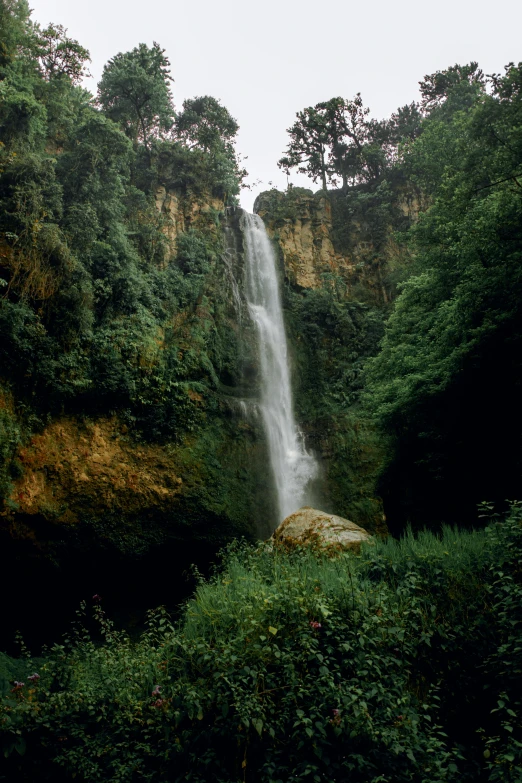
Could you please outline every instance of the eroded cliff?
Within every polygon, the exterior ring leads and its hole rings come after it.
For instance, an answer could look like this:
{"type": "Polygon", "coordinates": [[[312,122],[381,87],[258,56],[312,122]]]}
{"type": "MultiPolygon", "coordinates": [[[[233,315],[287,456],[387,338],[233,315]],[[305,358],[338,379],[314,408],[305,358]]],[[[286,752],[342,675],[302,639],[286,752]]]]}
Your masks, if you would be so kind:
{"type": "Polygon", "coordinates": [[[407,263],[406,248],[397,241],[396,232],[408,228],[425,206],[422,194],[408,184],[397,188],[395,192],[382,194],[360,190],[346,194],[341,191],[314,192],[301,188],[292,188],[284,193],[274,190],[264,192],[256,199],[255,210],[265,221],[269,233],[279,247],[285,276],[289,283],[299,289],[317,289],[334,276],[344,284],[346,297],[378,305],[388,304],[394,295],[395,274],[407,263]]]}
{"type": "Polygon", "coordinates": [[[397,183],[395,188],[368,189],[363,186],[349,191],[314,192],[300,188],[291,188],[284,193],[273,190],[260,194],[254,207],[265,222],[268,231],[278,249],[288,331],[291,347],[297,417],[323,468],[321,507],[349,518],[373,531],[385,532],[386,524],[378,490],[378,477],[385,458],[386,447],[359,403],[363,384],[362,373],[366,359],[377,351],[389,305],[395,296],[396,284],[410,264],[409,254],[397,236],[411,225],[425,206],[421,197],[410,184],[397,183]]]}

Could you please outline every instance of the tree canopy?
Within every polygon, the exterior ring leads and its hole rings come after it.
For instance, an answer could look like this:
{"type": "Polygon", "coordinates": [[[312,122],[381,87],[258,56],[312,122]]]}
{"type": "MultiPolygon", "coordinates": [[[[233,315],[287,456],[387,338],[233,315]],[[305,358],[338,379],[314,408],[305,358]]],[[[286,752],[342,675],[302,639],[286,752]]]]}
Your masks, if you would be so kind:
{"type": "Polygon", "coordinates": [[[291,168],[297,168],[299,173],[308,174],[315,182],[319,179],[322,185],[322,189],[326,191],[327,183],[330,178],[330,169],[328,157],[329,134],[324,110],[317,106],[307,108],[297,113],[297,121],[288,130],[290,140],[286,155],[279,160],[278,165],[288,174],[291,168]]]}
{"type": "Polygon", "coordinates": [[[174,123],[174,109],[170,85],[173,80],[170,74],[170,63],[163,49],[155,42],[152,48],[143,43],[129,52],[116,54],[105,67],[98,89],[98,103],[108,117],[120,125],[136,146],[141,141],[148,149],[152,138],[161,136],[170,130],[174,123]]]}
{"type": "Polygon", "coordinates": [[[435,107],[424,123],[421,136],[408,148],[404,161],[407,170],[433,202],[411,230],[410,241],[416,262],[390,314],[380,352],[367,366],[367,401],[385,430],[396,437],[396,458],[388,474],[397,480],[397,471],[411,475],[417,504],[438,485],[438,497],[454,504],[459,493],[472,504],[485,496],[508,496],[521,462],[510,457],[508,442],[522,434],[522,418],[515,397],[522,382],[520,355],[522,340],[522,104],[522,64],[507,66],[505,75],[491,80],[492,94],[486,94],[481,74],[473,63],[468,67],[457,66],[422,83],[435,107]],[[471,92],[475,100],[463,111],[471,92]],[[464,83],[466,102],[461,101],[464,83]]]}
{"type": "Polygon", "coordinates": [[[293,168],[309,176],[315,181],[320,180],[324,191],[328,184],[335,184],[340,177],[345,191],[348,185],[378,179],[385,165],[385,156],[383,144],[383,124],[368,119],[369,108],[364,106],[360,92],[351,101],[338,96],[297,113],[297,120],[289,130],[290,140],[286,154],[277,164],[287,173],[293,168]]]}
{"type": "Polygon", "coordinates": [[[86,64],[90,59],[89,52],[75,40],[68,37],[66,29],[62,26],[50,24],[47,28],[39,31],[37,49],[40,63],[46,78],[51,79],[63,76],[67,77],[73,85],[78,85],[84,77],[89,75],[86,64]]]}
{"type": "Polygon", "coordinates": [[[183,110],[177,115],[175,124],[177,136],[190,146],[200,148],[206,152],[215,151],[219,149],[227,150],[233,142],[239,129],[237,121],[233,118],[225,107],[221,105],[220,101],[210,96],[204,96],[186,100],[183,104],[183,110]]]}

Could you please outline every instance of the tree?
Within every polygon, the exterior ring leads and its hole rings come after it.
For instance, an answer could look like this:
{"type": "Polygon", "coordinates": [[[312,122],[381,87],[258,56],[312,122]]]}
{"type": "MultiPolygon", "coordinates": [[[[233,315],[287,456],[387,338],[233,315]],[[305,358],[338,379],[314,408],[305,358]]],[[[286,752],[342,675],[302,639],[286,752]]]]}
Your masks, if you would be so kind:
{"type": "Polygon", "coordinates": [[[288,129],[290,140],[286,155],[278,161],[278,165],[288,176],[290,168],[297,168],[298,172],[310,175],[315,183],[320,178],[322,185],[322,189],[326,191],[330,169],[328,163],[328,148],[330,139],[325,111],[320,109],[319,105],[315,107],[309,107],[297,113],[297,120],[292,127],[288,129]]]}
{"type": "Polygon", "coordinates": [[[336,183],[335,175],[342,177],[343,190],[347,191],[349,179],[354,183],[375,180],[381,175],[384,165],[384,153],[379,135],[380,124],[368,120],[369,109],[364,106],[359,92],[352,101],[338,96],[297,113],[298,120],[288,131],[291,139],[285,156],[278,163],[279,167],[288,173],[290,168],[296,168],[301,173],[308,174],[315,181],[321,179],[323,190],[326,190],[327,182],[336,183]]]}
{"type": "Polygon", "coordinates": [[[122,127],[135,146],[141,141],[148,150],[152,138],[161,136],[172,128],[174,120],[174,109],[170,87],[170,62],[158,44],[154,43],[151,49],[145,44],[141,44],[130,52],[117,54],[105,67],[98,89],[98,102],[106,115],[122,127]]]}
{"type": "Polygon", "coordinates": [[[78,85],[85,76],[89,76],[85,63],[90,60],[90,53],[75,40],[68,37],[66,29],[61,25],[50,24],[46,29],[39,31],[37,49],[39,61],[46,79],[48,80],[65,76],[75,85],[78,85]]]}
{"type": "Polygon", "coordinates": [[[472,62],[467,65],[463,66],[457,64],[443,71],[438,71],[433,74],[425,76],[423,81],[419,82],[421,94],[421,109],[428,114],[448,103],[447,109],[456,110],[469,108],[475,101],[478,95],[485,91],[485,80],[483,72],[478,66],[478,62],[472,62]]]}
{"type": "Polygon", "coordinates": [[[381,171],[377,164],[377,157],[376,153],[380,151],[380,145],[376,145],[372,133],[373,124],[367,119],[370,109],[364,106],[359,92],[352,101],[338,97],[316,107],[325,112],[326,121],[331,152],[331,168],[335,174],[341,176],[343,184],[343,191],[347,190],[349,178],[353,183],[376,178],[381,171]]]}
{"type": "Polygon", "coordinates": [[[207,152],[219,149],[231,149],[232,144],[239,129],[237,122],[220,102],[211,96],[204,96],[186,100],[183,104],[183,110],[176,118],[175,124],[177,135],[191,148],[195,147],[207,152]]]}

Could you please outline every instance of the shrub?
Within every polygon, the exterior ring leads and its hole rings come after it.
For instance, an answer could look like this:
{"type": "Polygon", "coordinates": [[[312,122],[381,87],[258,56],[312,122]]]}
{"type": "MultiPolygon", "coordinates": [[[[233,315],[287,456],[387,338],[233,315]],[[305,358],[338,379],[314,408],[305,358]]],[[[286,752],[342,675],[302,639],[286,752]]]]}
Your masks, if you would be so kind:
{"type": "Polygon", "coordinates": [[[420,781],[520,781],[520,703],[517,692],[520,669],[520,553],[522,511],[514,504],[508,519],[476,533],[446,529],[440,537],[428,533],[367,545],[360,557],[346,552],[331,560],[311,550],[283,553],[266,544],[255,547],[237,544],[226,552],[223,568],[208,582],[201,582],[194,598],[186,604],[180,624],[174,628],[163,609],[151,614],[148,628],[137,642],[112,627],[94,596],[98,635],[94,640],[85,629],[85,610],[70,639],[55,647],[31,684],[15,685],[1,707],[2,737],[18,780],[52,780],[57,765],[87,781],[260,781],[268,783],[292,780],[377,782],[420,781]],[[19,756],[12,742],[27,741],[27,755],[19,756]]]}

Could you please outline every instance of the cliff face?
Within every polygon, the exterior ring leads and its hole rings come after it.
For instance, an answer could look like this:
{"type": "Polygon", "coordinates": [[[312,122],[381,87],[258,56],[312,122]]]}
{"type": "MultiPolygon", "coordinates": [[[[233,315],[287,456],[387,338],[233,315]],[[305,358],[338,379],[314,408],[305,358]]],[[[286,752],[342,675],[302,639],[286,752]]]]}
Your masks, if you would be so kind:
{"type": "Polygon", "coordinates": [[[223,199],[208,193],[196,195],[192,193],[187,193],[180,189],[169,188],[164,185],[159,185],[155,194],[155,203],[156,209],[163,222],[163,232],[168,239],[171,252],[175,254],[177,237],[190,229],[216,229],[216,219],[218,215],[224,213],[225,207],[223,199]]]}
{"type": "Polygon", "coordinates": [[[356,258],[336,252],[332,240],[332,212],[330,200],[322,195],[318,198],[311,193],[301,192],[298,198],[290,199],[282,193],[272,191],[262,194],[256,201],[255,210],[265,221],[269,235],[279,246],[283,260],[285,276],[293,285],[306,289],[318,288],[321,284],[321,275],[332,272],[348,279],[353,276],[356,266],[356,258]]]}
{"type": "Polygon", "coordinates": [[[387,304],[394,295],[393,272],[406,261],[404,252],[395,239],[394,230],[407,228],[425,207],[422,196],[410,186],[404,186],[386,199],[364,192],[346,195],[339,191],[330,191],[326,197],[321,191],[315,194],[302,188],[295,188],[283,193],[273,190],[262,193],[256,201],[255,210],[264,220],[270,235],[279,247],[285,276],[289,283],[299,289],[316,289],[322,286],[326,278],[334,276],[344,284],[346,296],[379,305],[387,304]]]}
{"type": "Polygon", "coordinates": [[[135,444],[128,436],[128,428],[115,417],[109,418],[102,417],[93,421],[62,418],[54,421],[19,450],[18,457],[23,469],[22,475],[14,482],[11,499],[18,506],[16,515],[28,518],[43,514],[57,524],[78,525],[84,514],[97,515],[115,512],[124,515],[146,513],[152,509],[163,511],[172,506],[180,492],[183,483],[173,457],[165,448],[143,444],[135,444]]]}
{"type": "Polygon", "coordinates": [[[409,186],[400,183],[393,192],[385,188],[368,190],[363,187],[348,192],[332,191],[327,195],[297,188],[281,193],[275,190],[262,193],[256,201],[255,210],[263,219],[278,250],[284,286],[285,313],[292,357],[296,412],[299,421],[323,468],[323,496],[316,501],[329,512],[342,515],[373,531],[386,531],[383,510],[377,491],[378,475],[385,456],[383,443],[359,405],[364,361],[377,350],[388,305],[394,296],[396,281],[410,260],[395,238],[395,231],[407,229],[424,206],[421,197],[409,186]]]}

